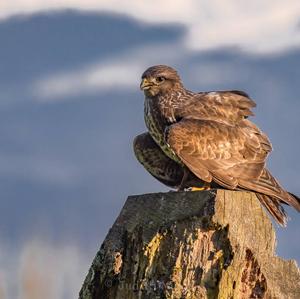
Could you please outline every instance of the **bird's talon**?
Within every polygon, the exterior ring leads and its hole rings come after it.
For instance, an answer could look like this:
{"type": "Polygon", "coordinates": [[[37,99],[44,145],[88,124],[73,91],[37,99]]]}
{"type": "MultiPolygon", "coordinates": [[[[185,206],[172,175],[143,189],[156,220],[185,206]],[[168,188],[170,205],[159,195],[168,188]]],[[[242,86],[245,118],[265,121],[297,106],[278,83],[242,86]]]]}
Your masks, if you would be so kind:
{"type": "Polygon", "coordinates": [[[209,183],[204,183],[203,187],[191,187],[186,190],[190,191],[207,191],[211,189],[211,187],[209,183]]]}
{"type": "Polygon", "coordinates": [[[205,191],[206,190],[205,187],[197,188],[199,187],[193,187],[189,188],[190,190],[191,191],[205,191]]]}

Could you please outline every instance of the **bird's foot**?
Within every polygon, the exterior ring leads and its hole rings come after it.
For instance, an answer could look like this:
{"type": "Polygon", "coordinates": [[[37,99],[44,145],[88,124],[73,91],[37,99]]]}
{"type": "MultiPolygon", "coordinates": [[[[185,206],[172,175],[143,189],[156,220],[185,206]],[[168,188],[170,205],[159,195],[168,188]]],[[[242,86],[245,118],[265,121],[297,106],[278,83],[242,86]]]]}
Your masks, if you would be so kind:
{"type": "Polygon", "coordinates": [[[211,189],[210,183],[204,183],[203,187],[191,187],[186,190],[190,191],[207,191],[211,189]]]}
{"type": "Polygon", "coordinates": [[[200,187],[202,188],[196,187],[191,187],[190,186],[189,191],[203,191],[208,190],[204,187],[200,187]]]}

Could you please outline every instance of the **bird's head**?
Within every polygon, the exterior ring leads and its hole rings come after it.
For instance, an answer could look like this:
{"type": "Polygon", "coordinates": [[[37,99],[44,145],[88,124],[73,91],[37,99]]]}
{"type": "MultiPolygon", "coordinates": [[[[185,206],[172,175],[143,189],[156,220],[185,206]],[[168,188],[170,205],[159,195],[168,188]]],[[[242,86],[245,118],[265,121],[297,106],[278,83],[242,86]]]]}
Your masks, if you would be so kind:
{"type": "Polygon", "coordinates": [[[142,80],[140,86],[141,90],[143,90],[146,96],[152,97],[156,96],[160,94],[165,94],[177,88],[181,88],[182,86],[181,80],[176,70],[168,66],[164,65],[158,65],[148,68],[142,75],[142,80]]]}

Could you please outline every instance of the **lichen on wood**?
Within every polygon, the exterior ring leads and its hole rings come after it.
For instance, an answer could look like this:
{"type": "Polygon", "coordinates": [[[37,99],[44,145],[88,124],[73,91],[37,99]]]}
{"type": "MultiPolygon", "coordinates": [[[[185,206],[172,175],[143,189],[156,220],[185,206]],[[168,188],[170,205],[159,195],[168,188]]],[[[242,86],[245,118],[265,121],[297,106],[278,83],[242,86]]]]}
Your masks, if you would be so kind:
{"type": "Polygon", "coordinates": [[[285,261],[275,256],[275,232],[268,216],[253,193],[222,190],[197,192],[174,192],[129,196],[119,216],[110,230],[94,260],[80,292],[80,299],[102,299],[168,298],[173,299],[220,298],[224,299],[233,298],[239,299],[248,298],[300,298],[300,273],[295,261],[285,261]]]}

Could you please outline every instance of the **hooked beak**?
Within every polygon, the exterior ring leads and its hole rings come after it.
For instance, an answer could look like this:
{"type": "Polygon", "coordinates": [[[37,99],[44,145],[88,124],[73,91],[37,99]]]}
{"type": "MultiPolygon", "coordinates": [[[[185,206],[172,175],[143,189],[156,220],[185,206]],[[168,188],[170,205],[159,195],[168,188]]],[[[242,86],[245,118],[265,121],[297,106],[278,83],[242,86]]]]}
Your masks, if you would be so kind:
{"type": "Polygon", "coordinates": [[[153,86],[153,83],[146,78],[143,78],[140,85],[140,89],[142,90],[146,90],[150,89],[151,86],[153,86]]]}

